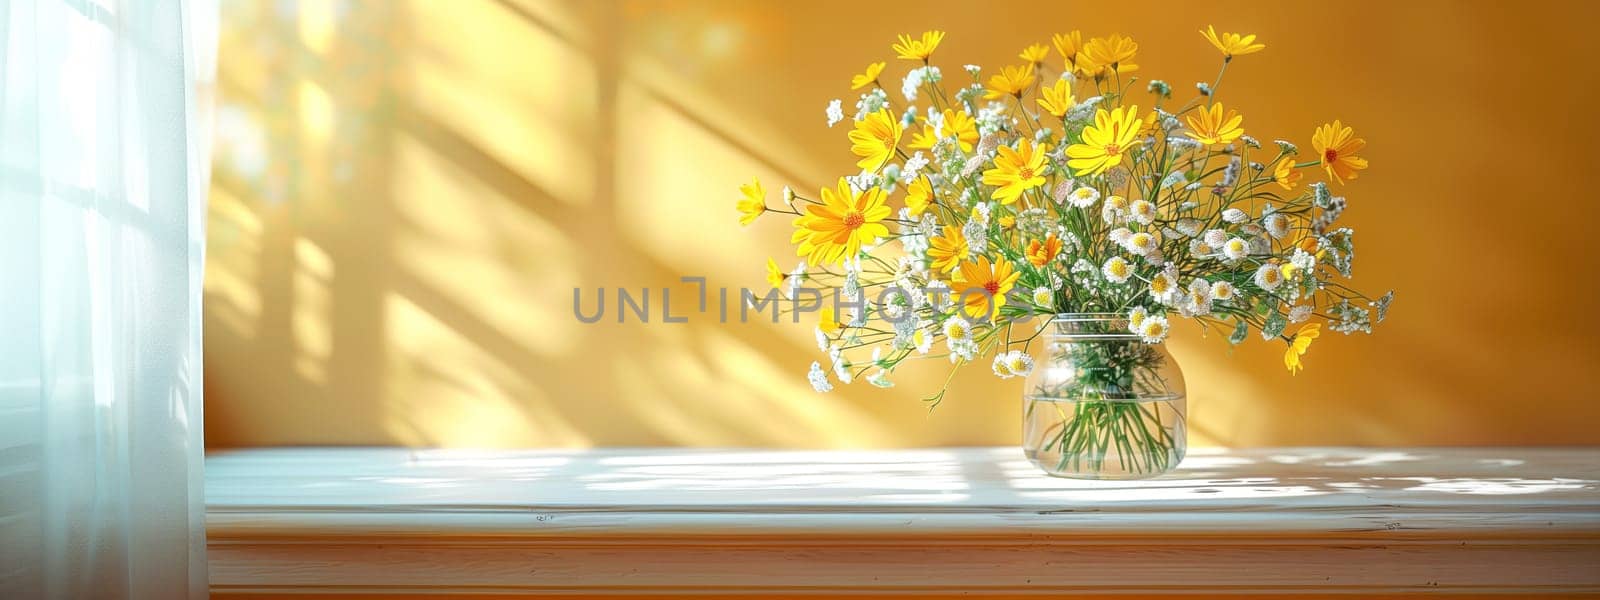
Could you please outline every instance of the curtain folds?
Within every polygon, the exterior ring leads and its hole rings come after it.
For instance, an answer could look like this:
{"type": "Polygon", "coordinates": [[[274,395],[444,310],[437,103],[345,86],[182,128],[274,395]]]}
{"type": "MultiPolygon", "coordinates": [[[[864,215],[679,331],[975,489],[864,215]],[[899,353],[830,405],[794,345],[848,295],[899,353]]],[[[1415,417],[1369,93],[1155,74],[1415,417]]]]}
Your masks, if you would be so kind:
{"type": "Polygon", "coordinates": [[[201,297],[210,92],[215,66],[215,5],[184,0],[0,0],[0,598],[205,598],[201,350],[201,297]]]}

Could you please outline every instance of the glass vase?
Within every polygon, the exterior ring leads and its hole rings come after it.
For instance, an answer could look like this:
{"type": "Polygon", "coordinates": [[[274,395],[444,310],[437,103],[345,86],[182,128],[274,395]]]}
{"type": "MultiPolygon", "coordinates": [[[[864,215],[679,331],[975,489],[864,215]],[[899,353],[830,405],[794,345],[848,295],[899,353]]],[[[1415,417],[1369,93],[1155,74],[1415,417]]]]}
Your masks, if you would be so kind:
{"type": "Polygon", "coordinates": [[[1156,476],[1176,468],[1186,453],[1186,424],[1185,387],[1180,369],[1161,343],[1147,343],[1130,331],[1125,314],[1064,314],[1055,316],[1041,335],[1044,350],[1026,381],[1024,392],[1023,450],[1028,459],[1048,475],[1084,479],[1136,479],[1156,476]]]}

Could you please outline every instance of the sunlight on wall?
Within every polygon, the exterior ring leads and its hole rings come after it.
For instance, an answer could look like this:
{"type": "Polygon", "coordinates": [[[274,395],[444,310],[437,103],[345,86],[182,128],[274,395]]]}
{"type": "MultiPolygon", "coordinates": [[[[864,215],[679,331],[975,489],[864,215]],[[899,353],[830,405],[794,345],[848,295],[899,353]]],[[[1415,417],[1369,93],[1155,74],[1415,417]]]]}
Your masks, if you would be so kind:
{"type": "Polygon", "coordinates": [[[1337,6],[1243,3],[1167,6],[1155,17],[1108,4],[738,3],[704,0],[537,1],[225,0],[206,287],[207,439],[214,446],[309,444],[500,446],[690,445],[836,447],[1016,444],[1020,425],[1020,383],[995,380],[981,364],[956,377],[944,404],[930,414],[922,402],[949,370],[940,360],[910,365],[887,391],[860,384],[814,395],[802,376],[817,354],[809,323],[717,323],[717,286],[761,288],[764,258],[793,266],[787,219],[770,216],[741,229],[732,208],[738,185],[759,176],[774,203],[783,185],[811,192],[853,168],[843,128],[827,129],[822,108],[834,97],[853,104],[845,82],[871,60],[892,61],[885,78],[896,83],[907,67],[887,50],[895,34],[938,27],[950,31],[935,60],[952,77],[962,64],[1007,65],[1021,47],[1061,29],[1129,33],[1141,42],[1141,75],[1166,78],[1181,95],[1215,72],[1217,58],[1194,31],[1205,24],[1258,33],[1269,48],[1230,67],[1226,93],[1252,134],[1307,144],[1314,125],[1340,117],[1367,137],[1372,168],[1347,188],[1350,223],[1359,233],[1358,283],[1370,289],[1399,288],[1397,307],[1377,336],[1326,337],[1313,348],[1306,372],[1292,378],[1281,369],[1281,346],[1257,341],[1232,351],[1221,337],[1181,326],[1171,343],[1190,384],[1191,441],[1197,445],[1600,443],[1588,373],[1600,360],[1595,319],[1572,314],[1596,293],[1598,258],[1567,225],[1589,217],[1582,173],[1598,126],[1584,117],[1552,127],[1549,115],[1586,115],[1598,74],[1577,61],[1600,54],[1600,43],[1579,28],[1600,14],[1587,3],[1350,2],[1337,6]],[[651,324],[615,322],[617,287],[651,291],[651,324]],[[604,321],[582,325],[572,315],[573,288],[611,294],[604,321]],[[713,290],[709,315],[696,313],[697,288],[683,276],[705,276],[713,290]],[[663,288],[687,324],[660,323],[663,288]],[[1523,102],[1520,89],[1547,90],[1554,80],[1563,91],[1523,102]],[[1514,52],[1483,45],[1486,39],[1519,39],[1514,52]],[[1508,156],[1522,170],[1503,180],[1508,156]]]}

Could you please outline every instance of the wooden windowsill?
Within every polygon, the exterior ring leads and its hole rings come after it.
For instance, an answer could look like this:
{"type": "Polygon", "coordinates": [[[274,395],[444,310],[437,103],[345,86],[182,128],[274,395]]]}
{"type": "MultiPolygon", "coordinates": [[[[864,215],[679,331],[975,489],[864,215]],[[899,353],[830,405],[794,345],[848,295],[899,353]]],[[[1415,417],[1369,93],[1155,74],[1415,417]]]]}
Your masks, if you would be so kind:
{"type": "Polygon", "coordinates": [[[906,451],[760,451],[653,449],[574,451],[494,451],[319,448],[239,450],[212,454],[206,464],[210,572],[215,597],[321,594],[411,595],[480,593],[498,595],[819,593],[1060,595],[1073,593],[1402,595],[1415,592],[1470,594],[1567,594],[1600,592],[1600,449],[1270,449],[1193,452],[1175,474],[1138,482],[1086,482],[1043,477],[1013,448],[934,449],[906,451]]]}

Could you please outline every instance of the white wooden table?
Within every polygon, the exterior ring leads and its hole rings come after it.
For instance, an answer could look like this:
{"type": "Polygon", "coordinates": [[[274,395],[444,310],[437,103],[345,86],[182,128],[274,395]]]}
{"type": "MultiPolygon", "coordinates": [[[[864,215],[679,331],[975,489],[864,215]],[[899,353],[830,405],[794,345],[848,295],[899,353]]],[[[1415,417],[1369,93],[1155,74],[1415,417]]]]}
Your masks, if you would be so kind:
{"type": "Polygon", "coordinates": [[[708,450],[492,451],[321,448],[244,450],[212,454],[206,462],[209,552],[214,596],[495,594],[510,597],[567,594],[803,594],[841,592],[888,595],[1125,593],[1130,594],[1272,594],[1347,593],[1365,597],[1423,592],[1526,595],[1600,593],[1600,449],[1273,449],[1194,452],[1174,474],[1141,482],[1085,482],[1044,477],[1023,461],[1015,448],[937,449],[906,451],[712,451],[708,450]]]}

